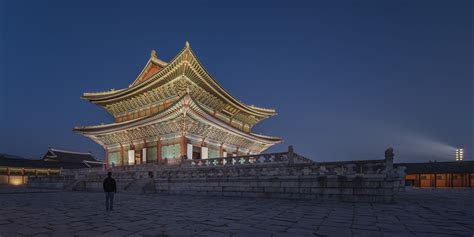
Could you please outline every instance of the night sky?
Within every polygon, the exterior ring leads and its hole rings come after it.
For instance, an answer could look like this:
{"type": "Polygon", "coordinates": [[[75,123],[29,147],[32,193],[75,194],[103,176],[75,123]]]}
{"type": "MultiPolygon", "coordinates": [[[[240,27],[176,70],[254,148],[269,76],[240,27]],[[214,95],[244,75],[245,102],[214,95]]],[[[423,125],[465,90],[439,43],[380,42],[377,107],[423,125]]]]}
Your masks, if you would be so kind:
{"type": "Polygon", "coordinates": [[[0,1],[0,152],[35,158],[42,156],[49,147],[92,152],[101,159],[104,153],[102,148],[91,140],[72,132],[73,126],[109,123],[113,120],[105,110],[79,98],[83,93],[123,88],[132,83],[148,59],[152,49],[156,49],[159,58],[168,62],[184,47],[186,39],[205,67],[220,84],[244,103],[277,110],[278,115],[263,121],[254,128],[254,132],[282,137],[285,141],[268,151],[283,151],[292,143],[296,152],[318,161],[383,158],[384,151],[389,145],[395,148],[395,161],[454,160],[454,147],[465,147],[466,159],[471,159],[473,126],[472,1],[327,1],[323,3],[303,3],[291,6],[274,1],[259,4],[236,1],[236,5],[223,5],[219,2],[199,1],[170,5],[157,1],[0,1]]]}

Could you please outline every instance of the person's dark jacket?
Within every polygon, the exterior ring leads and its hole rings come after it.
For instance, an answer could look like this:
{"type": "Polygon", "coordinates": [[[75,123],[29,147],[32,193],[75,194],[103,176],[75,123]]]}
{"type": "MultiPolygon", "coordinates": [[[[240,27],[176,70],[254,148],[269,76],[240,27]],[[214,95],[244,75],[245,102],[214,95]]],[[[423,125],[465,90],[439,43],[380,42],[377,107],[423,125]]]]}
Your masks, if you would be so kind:
{"type": "Polygon", "coordinates": [[[116,184],[115,179],[111,178],[112,177],[107,177],[103,182],[103,186],[104,192],[116,192],[117,188],[116,189],[116,184]]]}

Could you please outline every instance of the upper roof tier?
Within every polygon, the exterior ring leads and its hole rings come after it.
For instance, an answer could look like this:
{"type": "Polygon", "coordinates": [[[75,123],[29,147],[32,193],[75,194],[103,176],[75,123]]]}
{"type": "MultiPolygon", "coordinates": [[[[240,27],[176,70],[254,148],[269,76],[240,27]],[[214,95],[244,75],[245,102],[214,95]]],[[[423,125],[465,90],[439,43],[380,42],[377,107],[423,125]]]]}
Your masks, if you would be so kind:
{"type": "MultiPolygon", "coordinates": [[[[276,115],[275,109],[267,109],[245,104],[233,96],[222,87],[205,69],[199,61],[187,41],[185,47],[168,63],[157,58],[156,52],[153,50],[147,63],[141,72],[132,84],[127,88],[117,90],[113,89],[107,92],[89,93],[84,93],[81,98],[104,107],[115,116],[116,114],[110,111],[122,102],[130,101],[134,98],[140,98],[154,90],[162,93],[161,88],[168,87],[168,83],[180,78],[187,78],[193,86],[198,86],[218,100],[222,102],[220,108],[210,108],[217,110],[224,110],[233,116],[238,113],[247,116],[251,116],[257,122],[265,118],[276,115]]],[[[139,103],[144,100],[146,104],[147,99],[139,99],[139,103]]],[[[189,88],[178,88],[182,90],[189,90],[189,88]]],[[[136,103],[131,103],[135,108],[136,103]]]]}

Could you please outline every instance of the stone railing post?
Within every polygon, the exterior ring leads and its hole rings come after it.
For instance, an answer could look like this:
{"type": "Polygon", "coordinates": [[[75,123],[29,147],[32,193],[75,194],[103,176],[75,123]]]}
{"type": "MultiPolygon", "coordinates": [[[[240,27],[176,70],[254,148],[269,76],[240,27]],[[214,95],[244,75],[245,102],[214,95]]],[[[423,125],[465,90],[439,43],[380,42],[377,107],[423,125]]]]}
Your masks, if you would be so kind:
{"type": "Polygon", "coordinates": [[[393,148],[389,147],[385,152],[385,172],[388,173],[392,172],[393,168],[393,161],[394,157],[393,148]]]}
{"type": "Polygon", "coordinates": [[[288,157],[289,161],[288,159],[289,164],[293,164],[294,162],[294,153],[293,146],[291,145],[289,146],[288,147],[288,157]]]}

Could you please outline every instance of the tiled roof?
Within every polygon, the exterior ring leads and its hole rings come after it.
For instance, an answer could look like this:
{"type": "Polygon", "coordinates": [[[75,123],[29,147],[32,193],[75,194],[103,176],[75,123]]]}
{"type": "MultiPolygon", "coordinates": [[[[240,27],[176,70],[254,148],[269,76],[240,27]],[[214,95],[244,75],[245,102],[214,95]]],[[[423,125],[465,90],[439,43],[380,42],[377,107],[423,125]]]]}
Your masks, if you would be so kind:
{"type": "Polygon", "coordinates": [[[77,163],[83,163],[83,161],[92,161],[97,162],[97,160],[93,157],[91,153],[86,153],[70,151],[62,150],[51,148],[50,148],[43,158],[45,160],[58,162],[77,163]]]}
{"type": "Polygon", "coordinates": [[[39,160],[25,159],[13,158],[9,158],[5,156],[0,156],[0,167],[23,168],[31,168],[60,169],[58,168],[67,169],[73,169],[93,167],[99,167],[102,165],[89,153],[84,153],[61,150],[50,148],[43,158],[39,160]],[[84,164],[88,161],[95,163],[84,164]]]}
{"type": "Polygon", "coordinates": [[[452,162],[438,162],[416,163],[399,163],[394,166],[405,166],[406,168],[405,172],[408,174],[432,173],[474,173],[474,161],[454,161],[452,162]]]}

